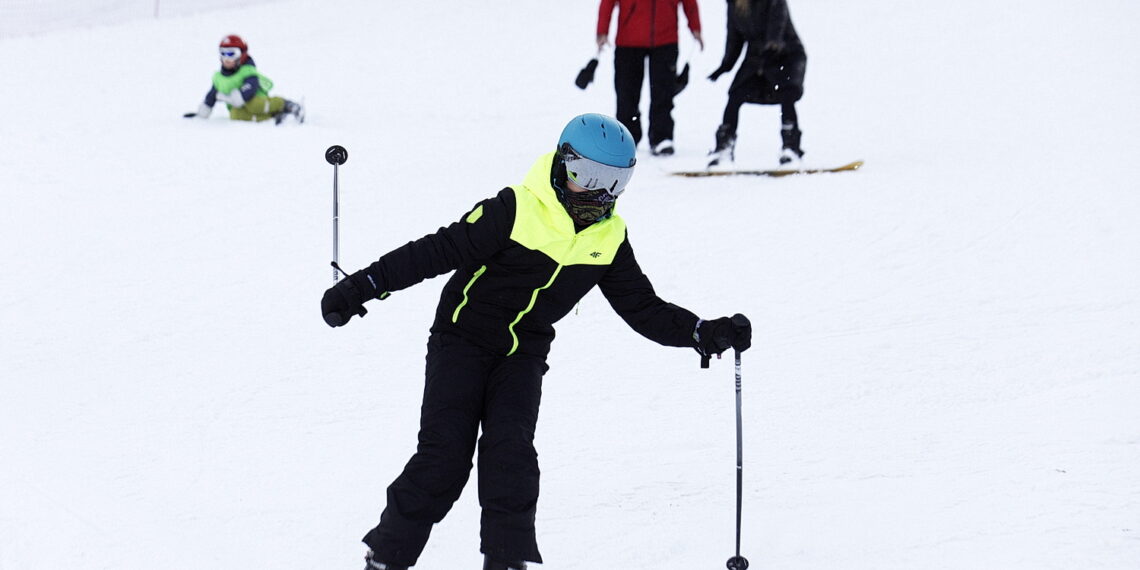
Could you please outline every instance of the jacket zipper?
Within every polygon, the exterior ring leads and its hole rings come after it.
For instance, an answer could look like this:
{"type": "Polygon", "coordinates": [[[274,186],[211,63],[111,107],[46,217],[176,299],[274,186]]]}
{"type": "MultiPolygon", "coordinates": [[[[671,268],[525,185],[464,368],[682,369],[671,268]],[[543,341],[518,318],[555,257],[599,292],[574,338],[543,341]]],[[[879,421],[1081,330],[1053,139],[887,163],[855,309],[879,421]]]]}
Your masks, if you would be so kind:
{"type": "Polygon", "coordinates": [[[651,9],[650,32],[650,47],[652,48],[657,47],[655,42],[656,20],[656,16],[657,0],[651,0],[651,9]]]}
{"type": "Polygon", "coordinates": [[[486,270],[487,266],[483,265],[474,274],[462,291],[463,295],[463,299],[454,311],[451,319],[452,323],[456,323],[461,310],[467,303],[469,299],[468,296],[468,292],[475,282],[486,270]]]}
{"type": "Polygon", "coordinates": [[[518,349],[519,341],[514,329],[515,325],[528,313],[532,310],[541,291],[550,287],[564,266],[559,264],[554,271],[546,284],[533,290],[530,301],[525,309],[524,308],[508,326],[508,331],[512,339],[512,345],[507,354],[508,357],[518,349]]]}

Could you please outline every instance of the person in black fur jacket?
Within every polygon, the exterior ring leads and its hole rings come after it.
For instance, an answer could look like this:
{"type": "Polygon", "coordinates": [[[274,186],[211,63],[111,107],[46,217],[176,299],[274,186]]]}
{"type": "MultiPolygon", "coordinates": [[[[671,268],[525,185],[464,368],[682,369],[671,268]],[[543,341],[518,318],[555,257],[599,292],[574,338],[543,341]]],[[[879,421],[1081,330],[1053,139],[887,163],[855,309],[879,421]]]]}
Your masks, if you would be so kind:
{"type": "Polygon", "coordinates": [[[743,50],[745,57],[728,90],[728,99],[721,124],[716,131],[716,147],[710,154],[709,167],[733,160],[740,108],[745,103],[781,105],[781,127],[782,147],[779,164],[795,166],[805,154],[800,145],[801,137],[795,104],[802,96],[807,57],[804,47],[792,23],[786,0],[728,0],[726,48],[721,64],[708,78],[713,81],[733,68],[743,50]]]}

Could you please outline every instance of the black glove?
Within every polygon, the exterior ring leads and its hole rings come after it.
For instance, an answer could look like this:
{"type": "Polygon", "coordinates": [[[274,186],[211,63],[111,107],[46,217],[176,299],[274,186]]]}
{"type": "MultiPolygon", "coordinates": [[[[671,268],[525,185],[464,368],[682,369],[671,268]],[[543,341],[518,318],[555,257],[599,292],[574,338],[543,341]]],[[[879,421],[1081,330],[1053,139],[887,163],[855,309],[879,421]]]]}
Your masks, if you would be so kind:
{"type": "Polygon", "coordinates": [[[586,89],[589,84],[594,80],[595,72],[598,65],[598,58],[593,58],[588,63],[578,74],[575,80],[575,85],[580,89],[586,89]]]}
{"type": "Polygon", "coordinates": [[[358,271],[342,280],[326,291],[321,301],[321,309],[324,320],[331,327],[344,326],[354,315],[363,317],[368,311],[363,307],[363,303],[369,300],[386,297],[388,294],[379,295],[372,279],[363,271],[358,271]]]}
{"type": "Polygon", "coordinates": [[[715,82],[719,77],[728,71],[722,67],[718,67],[713,73],[708,76],[708,80],[715,82]]]}
{"type": "Polygon", "coordinates": [[[730,348],[740,351],[747,350],[751,345],[752,328],[749,320],[743,315],[738,313],[731,317],[722,317],[714,320],[701,322],[696,330],[695,335],[696,350],[704,357],[708,357],[714,354],[719,354],[730,348]]]}

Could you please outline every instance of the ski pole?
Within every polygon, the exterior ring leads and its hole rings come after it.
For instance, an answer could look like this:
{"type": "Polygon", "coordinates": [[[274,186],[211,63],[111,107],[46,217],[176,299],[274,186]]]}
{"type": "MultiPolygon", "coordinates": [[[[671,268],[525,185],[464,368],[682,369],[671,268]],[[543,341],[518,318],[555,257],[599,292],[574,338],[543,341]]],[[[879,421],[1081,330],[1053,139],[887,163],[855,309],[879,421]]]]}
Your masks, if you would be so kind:
{"type": "Polygon", "coordinates": [[[742,507],[742,409],[741,386],[741,350],[735,350],[735,383],[736,405],[736,438],[737,444],[736,467],[736,551],[735,555],[727,561],[726,565],[729,570],[746,570],[749,565],[748,560],[740,555],[742,507]]]}
{"type": "Polygon", "coordinates": [[[344,271],[339,268],[338,262],[339,260],[339,237],[338,233],[339,211],[338,167],[347,161],[347,152],[345,148],[339,145],[333,145],[326,150],[325,157],[326,161],[334,167],[333,185],[333,259],[332,264],[333,268],[334,284],[339,280],[339,272],[344,271]]]}

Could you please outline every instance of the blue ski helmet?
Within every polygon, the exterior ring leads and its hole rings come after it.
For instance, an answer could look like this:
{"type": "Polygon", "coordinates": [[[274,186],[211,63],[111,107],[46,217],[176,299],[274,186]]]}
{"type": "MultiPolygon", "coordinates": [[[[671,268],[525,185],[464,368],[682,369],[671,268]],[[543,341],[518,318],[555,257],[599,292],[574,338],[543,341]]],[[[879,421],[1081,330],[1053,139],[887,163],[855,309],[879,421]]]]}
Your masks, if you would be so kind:
{"type": "Polygon", "coordinates": [[[636,144],[629,130],[614,118],[599,114],[591,113],[577,116],[566,125],[559,138],[552,178],[552,183],[561,202],[578,225],[586,225],[610,217],[616,200],[631,179],[636,161],[636,144]],[[567,186],[567,181],[571,181],[581,189],[572,192],[567,186]]]}
{"type": "Polygon", "coordinates": [[[636,142],[628,129],[614,118],[596,113],[581,114],[572,119],[563,130],[559,138],[558,147],[561,152],[563,145],[568,144],[582,157],[610,166],[622,168],[632,168],[636,162],[636,142]]]}

